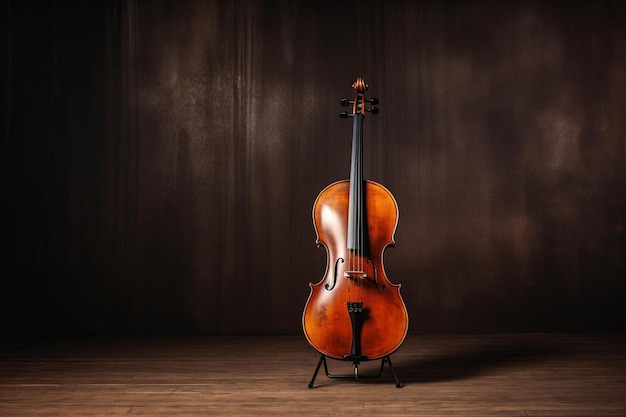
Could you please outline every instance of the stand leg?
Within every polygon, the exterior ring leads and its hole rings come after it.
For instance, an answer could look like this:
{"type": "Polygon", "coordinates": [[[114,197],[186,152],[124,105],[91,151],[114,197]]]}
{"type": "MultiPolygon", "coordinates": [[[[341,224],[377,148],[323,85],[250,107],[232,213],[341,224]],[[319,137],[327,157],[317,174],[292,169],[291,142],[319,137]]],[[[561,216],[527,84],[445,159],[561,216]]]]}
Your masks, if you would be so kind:
{"type": "MultiPolygon", "coordinates": [[[[393,375],[396,387],[396,388],[400,388],[404,385],[401,383],[400,383],[394,368],[391,361],[390,356],[386,356],[383,360],[383,365],[384,365],[385,359],[387,361],[390,369],[393,375]]],[[[382,370],[382,366],[381,364],[381,368],[382,370]]]]}
{"type": "MultiPolygon", "coordinates": [[[[325,355],[321,355],[312,378],[308,386],[310,389],[313,388],[313,385],[319,371],[322,362],[324,362],[324,365],[325,369],[327,369],[326,366],[325,355]]],[[[327,370],[326,370],[326,373],[328,373],[327,370]]]]}

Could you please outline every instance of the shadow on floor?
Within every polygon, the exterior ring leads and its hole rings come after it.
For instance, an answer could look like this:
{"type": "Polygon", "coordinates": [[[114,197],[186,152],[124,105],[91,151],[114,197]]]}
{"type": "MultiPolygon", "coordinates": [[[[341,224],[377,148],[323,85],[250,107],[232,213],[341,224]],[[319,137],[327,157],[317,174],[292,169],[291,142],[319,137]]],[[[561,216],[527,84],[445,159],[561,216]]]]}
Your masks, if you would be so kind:
{"type": "MultiPolygon", "coordinates": [[[[491,340],[471,346],[454,347],[441,353],[424,355],[416,352],[405,360],[394,361],[394,366],[400,379],[404,384],[413,383],[438,382],[470,378],[487,374],[501,368],[509,368],[522,366],[560,356],[568,353],[563,347],[548,340],[529,339],[531,340],[491,340]]],[[[391,374],[387,368],[385,374],[391,374]]]]}

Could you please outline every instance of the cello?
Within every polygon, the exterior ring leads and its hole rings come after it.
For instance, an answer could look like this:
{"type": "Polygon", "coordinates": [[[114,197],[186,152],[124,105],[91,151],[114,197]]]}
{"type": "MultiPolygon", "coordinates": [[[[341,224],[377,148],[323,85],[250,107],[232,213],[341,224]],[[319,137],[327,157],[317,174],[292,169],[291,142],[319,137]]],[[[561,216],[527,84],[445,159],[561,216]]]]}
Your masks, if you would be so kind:
{"type": "Polygon", "coordinates": [[[398,207],[395,199],[389,190],[379,183],[363,178],[363,122],[366,112],[378,113],[378,99],[365,99],[365,92],[369,87],[360,76],[352,86],[355,93],[354,100],[341,99],[342,106],[352,106],[352,112],[340,113],[343,118],[353,118],[353,127],[350,178],[332,183],[321,191],[314,202],[312,213],[317,245],[326,249],[327,261],[324,276],[318,283],[309,283],[311,290],[302,317],[303,330],[308,341],[321,355],[309,387],[311,389],[322,362],[328,377],[353,377],[329,374],[325,357],[352,362],[354,366],[354,377],[358,379],[358,366],[363,361],[382,359],[379,376],[386,362],[390,365],[397,387],[401,387],[389,357],[404,341],[408,328],[408,314],[400,293],[400,284],[391,283],[385,273],[383,258],[386,248],[394,245],[394,235],[398,220],[398,207]]]}

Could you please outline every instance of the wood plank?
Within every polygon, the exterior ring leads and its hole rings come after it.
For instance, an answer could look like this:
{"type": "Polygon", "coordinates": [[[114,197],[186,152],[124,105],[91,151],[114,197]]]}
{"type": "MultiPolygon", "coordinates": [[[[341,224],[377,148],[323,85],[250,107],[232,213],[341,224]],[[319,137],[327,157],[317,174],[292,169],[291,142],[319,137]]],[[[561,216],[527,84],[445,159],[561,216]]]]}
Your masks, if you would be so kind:
{"type": "MultiPolygon", "coordinates": [[[[626,414],[626,335],[527,334],[523,335],[412,335],[391,358],[405,387],[396,389],[388,368],[378,379],[341,380],[329,379],[320,371],[314,389],[306,388],[319,357],[301,336],[121,338],[106,338],[0,345],[0,416],[50,416],[54,415],[101,416],[133,415],[137,416],[182,415],[188,416],[287,415],[336,415],[451,416],[614,416],[626,414]]],[[[353,373],[352,364],[329,360],[331,373],[353,373]]],[[[360,368],[361,375],[378,369],[377,361],[363,363],[360,368]]]]}

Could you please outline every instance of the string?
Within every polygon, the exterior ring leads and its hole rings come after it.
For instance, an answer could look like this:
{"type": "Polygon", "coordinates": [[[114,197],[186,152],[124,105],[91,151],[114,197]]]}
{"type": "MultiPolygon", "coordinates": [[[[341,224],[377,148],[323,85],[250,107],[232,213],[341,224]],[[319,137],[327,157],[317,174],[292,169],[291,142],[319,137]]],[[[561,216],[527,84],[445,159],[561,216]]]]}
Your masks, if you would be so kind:
{"type": "MultiPolygon", "coordinates": [[[[357,280],[356,287],[358,291],[356,299],[362,302],[363,298],[363,283],[365,272],[364,268],[365,242],[364,196],[364,189],[365,185],[363,175],[363,139],[362,124],[363,120],[364,96],[360,94],[357,94],[353,111],[354,123],[353,121],[352,165],[351,170],[348,227],[348,255],[350,260],[347,264],[349,271],[347,275],[348,281],[357,280]]],[[[347,294],[348,302],[352,302],[352,283],[348,282],[347,294]]]]}
{"type": "MultiPolygon", "coordinates": [[[[358,177],[359,175],[358,184],[358,221],[359,229],[358,243],[359,257],[358,256],[359,264],[359,272],[364,272],[363,263],[364,239],[364,224],[365,222],[363,218],[363,191],[364,186],[363,179],[363,169],[362,165],[363,161],[362,149],[363,147],[362,143],[363,137],[362,128],[362,122],[363,116],[360,116],[359,135],[359,160],[358,177]]],[[[363,276],[362,274],[359,283],[359,292],[360,300],[362,303],[363,291],[362,289],[363,285],[363,276]]],[[[361,103],[362,107],[363,103],[361,103]]]]}

